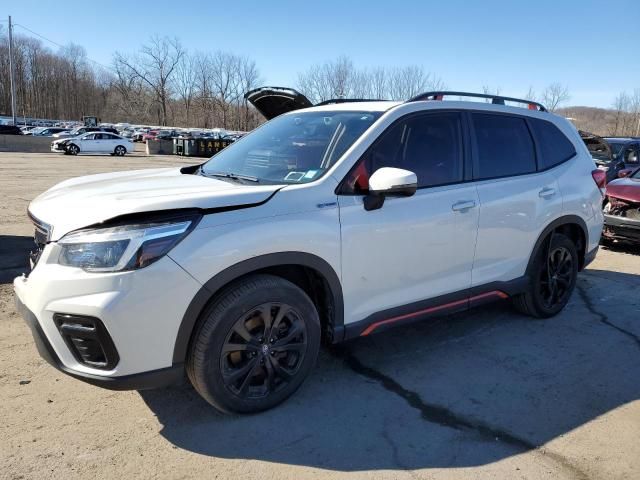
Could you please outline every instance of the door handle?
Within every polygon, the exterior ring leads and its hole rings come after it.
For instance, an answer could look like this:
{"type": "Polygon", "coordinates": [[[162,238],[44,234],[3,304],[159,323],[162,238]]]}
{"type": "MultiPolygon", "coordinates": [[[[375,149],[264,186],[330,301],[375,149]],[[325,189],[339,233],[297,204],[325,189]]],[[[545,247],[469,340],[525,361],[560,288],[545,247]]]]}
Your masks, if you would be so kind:
{"type": "Polygon", "coordinates": [[[555,195],[556,191],[554,188],[546,187],[539,191],[539,197],[542,198],[547,198],[552,196],[555,195]]]}
{"type": "Polygon", "coordinates": [[[472,200],[468,201],[461,201],[457,202],[452,205],[452,210],[455,211],[465,211],[475,207],[476,206],[476,202],[472,200]]]}

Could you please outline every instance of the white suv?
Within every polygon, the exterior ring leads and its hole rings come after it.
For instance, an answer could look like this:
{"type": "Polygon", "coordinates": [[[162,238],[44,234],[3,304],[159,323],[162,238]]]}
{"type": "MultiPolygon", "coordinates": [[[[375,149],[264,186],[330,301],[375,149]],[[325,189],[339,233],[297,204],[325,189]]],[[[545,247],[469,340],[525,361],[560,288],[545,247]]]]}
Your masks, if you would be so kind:
{"type": "Polygon", "coordinates": [[[36,198],[28,209],[36,229],[37,250],[32,254],[32,272],[13,281],[18,305],[32,329],[40,353],[55,367],[78,379],[112,389],[141,389],[166,385],[182,379],[185,370],[195,389],[221,411],[251,412],[271,408],[296,391],[315,363],[322,340],[333,343],[382,331],[392,326],[462,310],[493,300],[510,299],[520,311],[535,317],[553,317],[567,304],[579,272],[595,257],[603,224],[601,186],[602,177],[575,128],[565,119],[549,113],[539,103],[489,96],[490,103],[457,100],[472,94],[432,92],[403,103],[375,101],[338,101],[300,110],[293,96],[274,90],[253,101],[261,111],[279,115],[201,165],[96,175],[64,181],[36,198]]]}

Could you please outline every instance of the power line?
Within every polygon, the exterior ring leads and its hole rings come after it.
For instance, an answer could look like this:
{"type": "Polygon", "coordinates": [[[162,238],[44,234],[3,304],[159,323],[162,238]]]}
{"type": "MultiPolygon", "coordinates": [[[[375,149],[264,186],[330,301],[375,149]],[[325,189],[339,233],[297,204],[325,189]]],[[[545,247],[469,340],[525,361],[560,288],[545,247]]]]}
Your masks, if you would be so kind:
{"type": "MultiPolygon", "coordinates": [[[[15,27],[19,27],[44,40],[60,48],[64,49],[66,47],[40,34],[32,30],[25,26],[20,24],[14,23],[13,26],[15,27]]],[[[110,71],[114,71],[113,68],[102,64],[90,58],[85,56],[87,60],[101,67],[110,71]]]]}

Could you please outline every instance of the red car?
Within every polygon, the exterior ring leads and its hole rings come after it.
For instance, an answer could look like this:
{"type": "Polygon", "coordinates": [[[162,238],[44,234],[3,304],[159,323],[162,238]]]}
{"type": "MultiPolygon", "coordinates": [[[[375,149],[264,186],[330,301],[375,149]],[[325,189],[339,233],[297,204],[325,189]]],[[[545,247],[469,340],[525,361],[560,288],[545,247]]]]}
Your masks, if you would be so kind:
{"type": "Polygon", "coordinates": [[[640,168],[633,170],[624,170],[618,173],[620,177],[608,183],[606,187],[606,195],[604,203],[604,220],[603,239],[608,240],[618,240],[640,243],[640,168]]]}
{"type": "Polygon", "coordinates": [[[145,142],[148,140],[152,140],[155,139],[157,134],[158,134],[159,130],[151,130],[142,136],[142,141],[145,142]]]}

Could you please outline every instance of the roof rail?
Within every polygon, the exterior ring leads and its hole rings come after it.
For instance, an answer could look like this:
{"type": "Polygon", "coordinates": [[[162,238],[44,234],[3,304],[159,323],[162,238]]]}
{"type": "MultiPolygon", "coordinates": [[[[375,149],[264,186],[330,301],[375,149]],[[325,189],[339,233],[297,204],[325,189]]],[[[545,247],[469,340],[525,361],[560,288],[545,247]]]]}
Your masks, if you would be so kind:
{"type": "Polygon", "coordinates": [[[449,96],[468,97],[490,99],[492,104],[505,105],[505,101],[526,104],[530,110],[537,110],[545,113],[547,110],[543,105],[535,101],[502,96],[498,95],[465,92],[447,91],[434,91],[422,93],[408,100],[407,102],[435,100],[443,100],[443,96],[449,96]]]}
{"type": "Polygon", "coordinates": [[[337,98],[335,99],[331,99],[323,101],[314,105],[315,106],[319,106],[335,104],[355,102],[368,102],[383,101],[385,100],[373,99],[359,99],[341,98],[337,98]]]}

